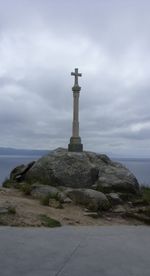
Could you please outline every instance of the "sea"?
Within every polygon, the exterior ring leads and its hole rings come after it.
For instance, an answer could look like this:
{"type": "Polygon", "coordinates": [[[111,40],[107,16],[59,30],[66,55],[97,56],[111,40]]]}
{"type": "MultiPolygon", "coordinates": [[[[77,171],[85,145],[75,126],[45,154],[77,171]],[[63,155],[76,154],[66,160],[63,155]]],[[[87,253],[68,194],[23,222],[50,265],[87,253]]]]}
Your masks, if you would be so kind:
{"type": "Polygon", "coordinates": [[[28,164],[30,162],[38,160],[41,156],[25,155],[26,156],[20,155],[0,155],[0,186],[2,186],[2,184],[5,179],[9,178],[10,174],[11,171],[16,167],[23,164],[28,164]]]}
{"type": "MultiPolygon", "coordinates": [[[[141,185],[143,185],[150,186],[150,158],[140,159],[142,158],[121,158],[113,159],[112,157],[112,160],[119,162],[126,166],[136,177],[141,185]]],[[[32,161],[39,159],[42,156],[36,155],[38,156],[34,156],[28,155],[30,156],[16,155],[0,155],[0,186],[1,186],[3,181],[7,178],[9,177],[11,170],[15,168],[17,166],[22,164],[26,164],[32,161]]]]}

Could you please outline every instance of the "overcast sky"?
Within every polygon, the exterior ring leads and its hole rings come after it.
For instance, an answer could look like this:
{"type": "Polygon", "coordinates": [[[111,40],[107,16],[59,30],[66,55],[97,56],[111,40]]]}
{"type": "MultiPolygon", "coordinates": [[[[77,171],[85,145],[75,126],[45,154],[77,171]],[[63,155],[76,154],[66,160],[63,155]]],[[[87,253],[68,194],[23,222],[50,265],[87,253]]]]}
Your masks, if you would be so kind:
{"type": "Polygon", "coordinates": [[[77,66],[82,74],[79,83],[82,88],[80,95],[80,134],[85,149],[110,154],[129,156],[150,156],[150,14],[150,0],[144,0],[20,0],[0,0],[0,146],[5,147],[45,149],[52,149],[60,146],[67,147],[71,135],[72,121],[72,92],[73,78],[70,74],[77,66]]]}

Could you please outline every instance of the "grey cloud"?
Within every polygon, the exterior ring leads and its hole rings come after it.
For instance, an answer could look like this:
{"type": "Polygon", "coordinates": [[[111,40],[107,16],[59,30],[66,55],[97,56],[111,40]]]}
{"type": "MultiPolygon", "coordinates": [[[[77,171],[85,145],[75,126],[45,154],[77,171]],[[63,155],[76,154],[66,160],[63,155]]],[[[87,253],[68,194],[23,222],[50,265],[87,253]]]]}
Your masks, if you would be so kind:
{"type": "Polygon", "coordinates": [[[27,0],[6,0],[0,3],[0,117],[0,124],[1,130],[0,145],[22,148],[53,148],[59,146],[67,146],[71,133],[72,111],[72,91],[73,79],[69,73],[77,66],[83,75],[79,82],[82,87],[80,98],[80,125],[81,135],[85,148],[109,153],[132,154],[147,155],[147,149],[150,145],[149,139],[150,131],[150,115],[149,111],[150,101],[150,80],[149,76],[150,66],[150,33],[149,28],[150,22],[149,11],[150,5],[149,1],[128,0],[124,1],[116,0],[109,1],[99,0],[88,1],[58,0],[53,1],[27,0]]]}

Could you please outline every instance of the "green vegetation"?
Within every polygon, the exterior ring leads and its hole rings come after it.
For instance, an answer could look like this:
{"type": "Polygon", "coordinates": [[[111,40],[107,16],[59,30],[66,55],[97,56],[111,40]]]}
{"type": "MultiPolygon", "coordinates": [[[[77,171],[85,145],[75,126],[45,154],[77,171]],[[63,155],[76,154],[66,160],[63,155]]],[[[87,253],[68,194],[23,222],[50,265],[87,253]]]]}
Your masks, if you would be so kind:
{"type": "Polygon", "coordinates": [[[41,214],[40,217],[41,222],[43,226],[50,227],[51,228],[56,227],[60,227],[61,225],[61,223],[60,222],[56,220],[51,218],[44,214],[41,214]]]}
{"type": "Polygon", "coordinates": [[[150,187],[144,186],[141,187],[142,198],[145,203],[149,205],[150,203],[150,187]]]}
{"type": "Polygon", "coordinates": [[[30,195],[32,190],[32,188],[30,184],[29,183],[25,183],[21,185],[20,186],[20,190],[26,195],[30,195]]]}
{"type": "Polygon", "coordinates": [[[59,201],[59,198],[58,193],[54,194],[50,193],[46,195],[47,196],[42,197],[40,201],[42,205],[47,206],[49,205],[49,200],[52,199],[56,199],[54,200],[59,201]]]}
{"type": "Polygon", "coordinates": [[[41,198],[40,201],[42,205],[46,206],[50,205],[49,204],[50,195],[46,195],[46,196],[41,198]]]}
{"type": "Polygon", "coordinates": [[[2,186],[5,188],[11,188],[12,186],[12,181],[9,179],[7,178],[3,181],[2,186]]]}

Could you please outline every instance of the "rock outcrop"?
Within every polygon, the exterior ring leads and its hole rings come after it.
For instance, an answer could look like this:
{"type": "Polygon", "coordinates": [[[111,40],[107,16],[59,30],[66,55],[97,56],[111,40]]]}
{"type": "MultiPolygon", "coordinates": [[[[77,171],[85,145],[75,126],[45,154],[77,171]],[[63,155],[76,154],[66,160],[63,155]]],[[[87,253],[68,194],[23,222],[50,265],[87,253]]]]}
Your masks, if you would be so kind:
{"type": "Polygon", "coordinates": [[[110,165],[106,166],[101,169],[101,167],[100,167],[98,179],[97,183],[96,183],[99,188],[106,192],[114,191],[125,192],[129,192],[134,193],[139,187],[138,183],[136,179],[130,171],[125,167],[123,165],[116,162],[114,162],[110,165]]]}
{"type": "Polygon", "coordinates": [[[35,185],[32,185],[31,191],[30,195],[31,194],[33,198],[38,198],[40,199],[45,197],[46,196],[51,195],[51,197],[55,197],[58,193],[59,192],[57,188],[51,186],[45,185],[33,184],[35,185]]]}
{"type": "Polygon", "coordinates": [[[139,189],[139,185],[135,177],[127,168],[120,164],[112,161],[106,155],[89,152],[84,152],[80,153],[70,152],[62,148],[58,148],[47,155],[41,158],[34,163],[29,168],[23,176],[25,180],[30,183],[40,182],[42,185],[61,186],[75,188],[92,188],[109,193],[112,192],[126,192],[137,193],[139,189]]]}
{"type": "Polygon", "coordinates": [[[90,210],[93,211],[106,210],[110,208],[110,204],[106,196],[101,192],[90,189],[73,189],[67,192],[68,197],[72,199],[72,201],[76,204],[81,204],[85,206],[90,210]]]}
{"type": "Polygon", "coordinates": [[[44,185],[34,184],[35,185],[31,185],[31,191],[30,195],[34,198],[40,199],[48,197],[50,199],[55,199],[61,203],[69,203],[73,202],[75,204],[79,204],[84,206],[89,209],[89,210],[94,211],[106,210],[110,208],[110,203],[106,195],[105,195],[101,192],[90,189],[80,188],[76,189],[63,187],[59,188],[53,187],[48,185],[44,185]]]}
{"type": "Polygon", "coordinates": [[[92,186],[98,178],[99,170],[95,165],[95,164],[91,162],[86,153],[79,153],[69,152],[64,149],[56,149],[47,155],[38,160],[26,174],[26,180],[33,182],[38,180],[40,183],[55,186],[63,186],[77,188],[82,188],[80,187],[86,188],[92,186]]]}

